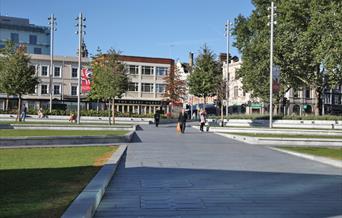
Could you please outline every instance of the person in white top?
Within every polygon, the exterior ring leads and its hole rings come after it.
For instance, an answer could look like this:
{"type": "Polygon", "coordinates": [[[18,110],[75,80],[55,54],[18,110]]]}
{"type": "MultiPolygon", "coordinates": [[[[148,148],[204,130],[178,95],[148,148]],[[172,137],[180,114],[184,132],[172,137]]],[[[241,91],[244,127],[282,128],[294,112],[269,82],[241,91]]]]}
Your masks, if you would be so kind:
{"type": "Polygon", "coordinates": [[[206,112],[203,110],[201,110],[200,115],[200,131],[204,132],[202,131],[205,131],[203,129],[206,122],[206,112]]]}

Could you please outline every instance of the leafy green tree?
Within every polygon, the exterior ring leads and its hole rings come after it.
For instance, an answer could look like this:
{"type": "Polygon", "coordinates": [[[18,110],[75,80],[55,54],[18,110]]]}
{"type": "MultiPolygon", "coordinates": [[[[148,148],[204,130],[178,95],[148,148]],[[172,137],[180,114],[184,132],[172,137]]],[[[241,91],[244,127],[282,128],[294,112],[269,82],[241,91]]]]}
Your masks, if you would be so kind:
{"type": "Polygon", "coordinates": [[[322,100],[321,99],[322,92],[326,86],[331,88],[342,83],[342,73],[341,69],[342,63],[342,2],[338,0],[311,0],[311,21],[307,33],[307,41],[314,45],[311,50],[316,62],[316,69],[315,74],[312,75],[316,90],[317,101],[319,102],[315,111],[317,115],[320,110],[322,102],[317,100],[322,100]]]}
{"type": "Polygon", "coordinates": [[[22,95],[34,93],[36,85],[38,85],[39,81],[35,75],[35,71],[34,67],[30,66],[30,58],[25,52],[25,47],[21,46],[18,48],[16,50],[12,42],[7,42],[4,49],[1,50],[0,59],[0,83],[1,91],[6,93],[8,95],[17,95],[19,100],[18,102],[17,119],[18,120],[20,116],[21,107],[22,95]]]}
{"type": "Polygon", "coordinates": [[[215,96],[217,93],[217,86],[221,83],[222,79],[222,72],[220,68],[220,64],[216,61],[216,57],[214,53],[205,45],[204,46],[197,57],[194,65],[193,72],[189,75],[188,80],[189,92],[195,96],[199,97],[203,97],[206,102],[206,97],[215,96]]]}
{"type": "MultiPolygon", "coordinates": [[[[277,9],[274,44],[274,64],[280,66],[281,72],[280,78],[281,88],[280,92],[273,97],[278,101],[290,88],[309,87],[316,89],[316,102],[320,102],[322,91],[325,84],[323,83],[324,71],[329,77],[328,83],[336,83],[341,80],[341,11],[341,2],[337,0],[295,0],[279,1],[275,1],[277,9]]],[[[268,101],[269,87],[269,28],[267,25],[269,12],[267,9],[270,5],[270,1],[260,0],[252,0],[255,9],[250,16],[246,17],[241,15],[236,18],[236,25],[233,33],[236,37],[236,41],[235,46],[241,51],[243,62],[242,66],[238,73],[241,78],[245,90],[252,93],[253,96],[260,97],[264,100],[268,101]]],[[[321,103],[317,104],[316,115],[320,109],[321,103]]]]}
{"type": "Polygon", "coordinates": [[[93,65],[94,81],[92,85],[92,92],[95,93],[96,97],[105,100],[103,101],[108,101],[109,105],[111,104],[112,108],[111,107],[112,113],[112,123],[115,124],[115,98],[121,98],[123,94],[127,91],[128,85],[128,78],[126,73],[125,66],[119,59],[120,56],[119,53],[112,49],[110,49],[107,54],[105,54],[94,59],[92,65],[93,65]]]}

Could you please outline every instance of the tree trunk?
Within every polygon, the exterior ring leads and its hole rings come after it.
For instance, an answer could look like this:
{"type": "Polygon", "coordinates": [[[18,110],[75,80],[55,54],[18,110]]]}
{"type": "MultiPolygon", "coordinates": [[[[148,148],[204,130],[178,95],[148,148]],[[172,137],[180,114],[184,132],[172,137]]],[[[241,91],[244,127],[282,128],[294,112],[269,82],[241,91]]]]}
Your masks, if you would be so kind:
{"type": "Polygon", "coordinates": [[[111,107],[111,102],[109,98],[108,103],[108,108],[107,106],[108,114],[108,120],[110,126],[111,124],[111,109],[110,105],[111,107]]]}
{"type": "Polygon", "coordinates": [[[17,114],[16,121],[20,121],[19,122],[21,121],[20,117],[21,107],[21,96],[19,93],[18,100],[18,105],[17,114]]]}
{"type": "Polygon", "coordinates": [[[205,112],[206,106],[206,96],[204,96],[204,102],[203,109],[205,112]]]}
{"type": "Polygon", "coordinates": [[[99,99],[97,99],[97,105],[96,110],[98,114],[99,111],[99,99]]]}
{"type": "Polygon", "coordinates": [[[5,107],[5,111],[8,111],[9,103],[9,96],[7,93],[5,107]]]}
{"type": "Polygon", "coordinates": [[[112,123],[115,124],[115,98],[113,98],[112,101],[112,123]]]}
{"type": "Polygon", "coordinates": [[[223,100],[221,100],[221,127],[225,126],[224,125],[224,119],[223,108],[224,110],[223,104],[223,100]]]}
{"type": "Polygon", "coordinates": [[[315,109],[315,116],[319,116],[320,115],[321,101],[321,94],[322,96],[321,90],[320,88],[316,88],[315,90],[316,96],[315,94],[316,99],[315,102],[316,100],[315,109]]]}

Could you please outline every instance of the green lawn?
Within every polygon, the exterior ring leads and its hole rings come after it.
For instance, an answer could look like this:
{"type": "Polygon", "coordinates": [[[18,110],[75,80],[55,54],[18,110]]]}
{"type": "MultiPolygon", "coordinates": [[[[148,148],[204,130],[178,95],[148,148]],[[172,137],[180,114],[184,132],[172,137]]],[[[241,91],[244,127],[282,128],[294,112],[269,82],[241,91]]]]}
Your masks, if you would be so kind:
{"type": "Polygon", "coordinates": [[[128,133],[128,131],[120,130],[36,130],[16,129],[0,129],[0,137],[11,137],[32,136],[87,136],[108,135],[123,135],[127,133],[128,133]]]}
{"type": "Polygon", "coordinates": [[[300,135],[282,134],[275,134],[257,133],[228,133],[230,134],[244,136],[256,137],[279,138],[314,138],[331,139],[342,139],[342,136],[336,136],[330,135],[332,136],[326,135],[300,135]]]}
{"type": "Polygon", "coordinates": [[[117,148],[113,146],[107,147],[97,147],[47,148],[2,149],[0,149],[0,217],[38,217],[60,217],[68,206],[77,196],[96,173],[104,162],[117,148]]]}
{"type": "Polygon", "coordinates": [[[323,148],[305,147],[279,147],[279,148],[295,152],[303,153],[313,155],[325,157],[334,159],[338,160],[342,160],[342,148],[323,148]]]}

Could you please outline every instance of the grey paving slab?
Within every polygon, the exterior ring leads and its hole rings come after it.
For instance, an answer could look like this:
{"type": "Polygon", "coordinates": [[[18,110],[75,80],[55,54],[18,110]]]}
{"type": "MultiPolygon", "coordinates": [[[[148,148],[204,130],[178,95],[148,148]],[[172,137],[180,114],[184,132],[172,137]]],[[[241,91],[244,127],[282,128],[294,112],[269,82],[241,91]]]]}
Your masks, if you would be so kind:
{"type": "Polygon", "coordinates": [[[271,150],[262,146],[246,144],[210,133],[203,133],[188,127],[185,134],[177,134],[173,125],[162,125],[158,128],[150,126],[142,126],[143,130],[137,132],[136,143],[129,144],[127,154],[109,185],[94,217],[190,217],[324,217],[342,217],[342,173],[341,169],[271,150]]]}

